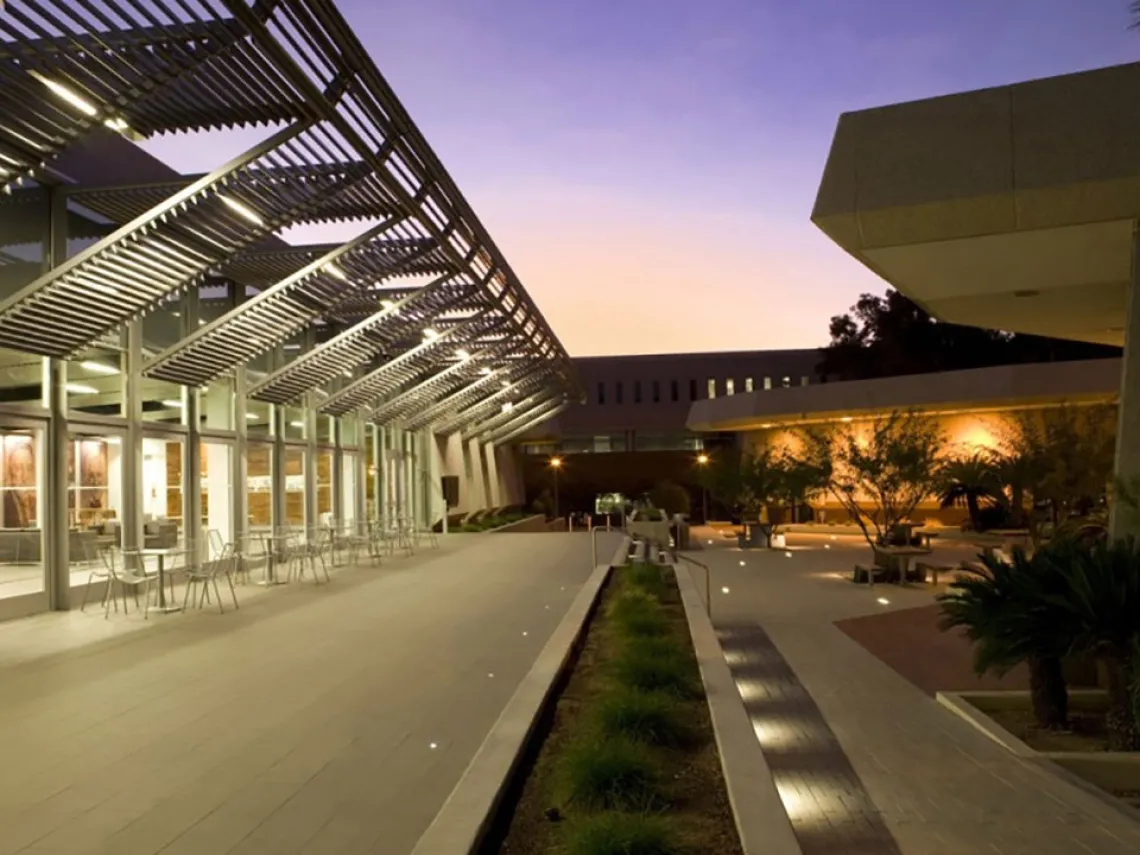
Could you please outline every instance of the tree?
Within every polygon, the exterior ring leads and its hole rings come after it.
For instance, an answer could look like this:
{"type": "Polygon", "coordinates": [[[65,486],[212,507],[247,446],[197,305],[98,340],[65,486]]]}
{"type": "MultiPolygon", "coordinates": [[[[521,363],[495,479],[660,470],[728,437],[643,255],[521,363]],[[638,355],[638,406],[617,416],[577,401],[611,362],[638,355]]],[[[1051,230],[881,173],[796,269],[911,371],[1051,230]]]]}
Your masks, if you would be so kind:
{"type": "MultiPolygon", "coordinates": [[[[1002,451],[1006,476],[1016,473],[1023,483],[1018,486],[1035,504],[1047,505],[1054,532],[1068,518],[1087,518],[1094,509],[1103,506],[1114,468],[1116,415],[1114,405],[1066,406],[1018,412],[1008,417],[1006,430],[1002,439],[1002,451]]],[[[1037,536],[1035,521],[1030,514],[1027,521],[1036,542],[1037,536]]],[[[1018,492],[1011,484],[1011,493],[1018,492]]]]}
{"type": "Polygon", "coordinates": [[[981,531],[981,509],[1005,498],[992,455],[985,451],[976,451],[971,454],[951,458],[942,465],[939,492],[940,505],[943,509],[963,505],[967,508],[972,530],[981,531]]]}
{"type": "Polygon", "coordinates": [[[662,481],[648,494],[653,506],[665,512],[671,520],[675,514],[688,514],[690,510],[690,497],[688,491],[679,484],[669,481],[662,481]]]}
{"type": "Polygon", "coordinates": [[[921,501],[935,493],[939,482],[940,456],[945,446],[945,438],[937,422],[914,411],[894,411],[887,415],[874,417],[863,431],[848,423],[836,429],[808,429],[803,432],[805,456],[826,480],[827,488],[860,528],[871,546],[887,544],[895,526],[909,518],[921,501]]]}
{"type": "Polygon", "coordinates": [[[796,509],[807,505],[816,498],[827,491],[828,477],[825,465],[818,459],[812,459],[805,455],[797,456],[785,448],[774,454],[773,464],[776,471],[774,489],[772,498],[781,503],[787,505],[790,511],[791,522],[796,522],[796,509]]]}
{"type": "Polygon", "coordinates": [[[946,593],[938,597],[942,612],[941,629],[962,628],[973,644],[974,668],[979,675],[989,672],[1002,676],[1018,664],[1026,663],[1029,671],[1031,703],[1037,725],[1044,729],[1064,729],[1068,723],[1068,694],[1061,661],[1072,645],[1072,632],[1067,629],[1064,609],[1054,598],[1067,589],[1063,576],[1056,575],[1049,553],[1040,549],[1031,560],[1021,548],[1015,548],[1010,564],[990,554],[982,555],[980,568],[964,567],[946,593]]]}
{"type": "Polygon", "coordinates": [[[981,329],[937,321],[915,303],[894,289],[888,289],[885,295],[863,294],[847,313],[832,317],[829,325],[830,345],[822,351],[821,373],[843,379],[858,379],[974,368],[1006,364],[1100,358],[1120,355],[1118,348],[981,329]]]}
{"type": "Polygon", "coordinates": [[[775,461],[775,453],[770,449],[764,448],[754,451],[735,449],[725,449],[714,458],[702,473],[703,486],[721,503],[740,512],[745,519],[756,520],[764,506],[769,503],[778,490],[779,471],[775,461]]]}

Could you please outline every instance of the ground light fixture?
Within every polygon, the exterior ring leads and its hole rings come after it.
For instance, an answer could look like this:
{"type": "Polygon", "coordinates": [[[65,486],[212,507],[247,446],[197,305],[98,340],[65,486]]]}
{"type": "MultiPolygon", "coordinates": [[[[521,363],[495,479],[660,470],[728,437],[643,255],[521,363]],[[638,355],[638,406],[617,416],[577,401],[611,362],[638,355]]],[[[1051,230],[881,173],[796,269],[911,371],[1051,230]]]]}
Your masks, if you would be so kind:
{"type": "Polygon", "coordinates": [[[729,587],[725,586],[721,588],[721,590],[723,594],[728,594],[731,592],[730,591],[729,587]]]}
{"type": "Polygon", "coordinates": [[[877,600],[878,603],[882,605],[889,605],[890,603],[889,599],[880,596],[877,600]]]}
{"type": "Polygon", "coordinates": [[[743,560],[742,560],[738,562],[740,566],[746,566],[746,562],[743,560]]]}

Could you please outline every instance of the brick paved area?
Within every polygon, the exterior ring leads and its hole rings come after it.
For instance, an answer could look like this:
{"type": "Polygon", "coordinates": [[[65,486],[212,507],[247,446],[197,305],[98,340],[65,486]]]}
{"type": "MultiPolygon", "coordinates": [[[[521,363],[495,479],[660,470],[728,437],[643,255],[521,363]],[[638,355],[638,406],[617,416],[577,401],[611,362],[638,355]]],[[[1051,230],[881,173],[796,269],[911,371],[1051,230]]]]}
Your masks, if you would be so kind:
{"type": "MultiPolygon", "coordinates": [[[[241,610],[104,621],[100,613],[51,615],[0,625],[0,733],[0,855],[335,855],[408,853],[440,807],[592,568],[587,534],[451,535],[442,547],[384,565],[338,570],[329,586],[290,585],[248,597],[241,610]]],[[[598,543],[611,554],[618,542],[598,543]]]]}
{"type": "MultiPolygon", "coordinates": [[[[812,825],[849,827],[882,821],[904,855],[1083,855],[1133,855],[1140,850],[1140,824],[1096,796],[1069,783],[1036,764],[1018,760],[945,709],[837,628],[835,621],[893,610],[929,606],[933,599],[929,589],[881,585],[869,588],[848,582],[852,565],[870,557],[852,542],[793,538],[789,552],[742,552],[715,542],[698,556],[712,567],[714,624],[754,643],[731,645],[729,665],[779,665],[758,635],[742,635],[747,627],[761,627],[807,693],[870,800],[864,799],[848,777],[811,774],[784,804],[798,829],[812,825]]],[[[799,703],[786,727],[807,734],[820,725],[810,709],[799,703]]],[[[832,853],[843,855],[854,851],[837,838],[832,853]]],[[[780,764],[781,758],[769,739],[764,751],[780,764]]],[[[818,730],[813,738],[827,746],[828,732],[818,730]]],[[[827,834],[820,832],[812,841],[827,842],[827,834]]],[[[743,683],[744,695],[759,691],[743,683]]],[[[828,769],[838,769],[833,752],[828,769]]]]}
{"type": "Polygon", "coordinates": [[[813,805],[813,810],[790,810],[790,820],[804,855],[892,855],[900,851],[839,743],[812,698],[760,626],[722,626],[717,632],[782,800],[788,805],[813,805]],[[827,793],[826,802],[819,799],[821,793],[827,793]]]}

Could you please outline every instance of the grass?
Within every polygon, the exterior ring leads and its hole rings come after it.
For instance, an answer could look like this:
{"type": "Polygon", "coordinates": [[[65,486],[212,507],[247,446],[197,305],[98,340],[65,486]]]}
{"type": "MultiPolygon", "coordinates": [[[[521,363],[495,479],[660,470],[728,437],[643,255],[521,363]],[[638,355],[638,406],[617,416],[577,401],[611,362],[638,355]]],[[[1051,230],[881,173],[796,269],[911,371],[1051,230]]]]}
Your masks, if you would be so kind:
{"type": "Polygon", "coordinates": [[[623,737],[589,737],[574,743],[564,755],[559,766],[559,779],[556,789],[556,800],[565,805],[588,810],[618,809],[623,810],[649,810],[660,800],[658,784],[659,776],[653,755],[646,745],[623,737]]]}
{"type": "Polygon", "coordinates": [[[541,742],[507,800],[507,806],[480,855],[699,855],[742,855],[726,791],[686,619],[671,571],[652,565],[632,565],[614,570],[574,659],[567,679],[539,735],[541,742]]]}
{"type": "Polygon", "coordinates": [[[656,692],[644,692],[622,686],[602,698],[597,707],[596,724],[601,734],[611,737],[622,737],[650,744],[675,747],[690,744],[694,737],[693,730],[686,717],[684,707],[675,698],[656,692]]]}
{"type": "Polygon", "coordinates": [[[662,637],[668,632],[669,624],[664,610],[658,601],[643,591],[634,589],[623,594],[614,601],[608,609],[609,617],[625,635],[639,637],[662,637]]]}
{"type": "Polygon", "coordinates": [[[565,833],[565,852],[569,855],[680,855],[687,851],[679,843],[673,826],[663,817],[658,815],[607,812],[585,816],[570,823],[565,833]]]}
{"type": "Polygon", "coordinates": [[[691,699],[699,696],[699,689],[684,658],[678,655],[670,655],[662,650],[656,650],[630,645],[614,661],[612,667],[615,679],[622,685],[644,692],[657,692],[683,699],[691,699]]]}

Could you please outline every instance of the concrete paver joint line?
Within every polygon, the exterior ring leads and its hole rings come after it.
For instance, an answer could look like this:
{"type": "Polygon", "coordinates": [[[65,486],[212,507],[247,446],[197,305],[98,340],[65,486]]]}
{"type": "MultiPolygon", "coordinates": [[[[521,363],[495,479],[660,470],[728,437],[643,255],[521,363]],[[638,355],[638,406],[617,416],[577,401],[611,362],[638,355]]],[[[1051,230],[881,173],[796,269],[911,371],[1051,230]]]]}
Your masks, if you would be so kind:
{"type": "Polygon", "coordinates": [[[707,697],[723,773],[738,832],[745,855],[800,855],[801,849],[766,761],[711,622],[687,567],[678,563],[674,567],[707,697]]]}
{"type": "Polygon", "coordinates": [[[613,559],[613,565],[599,565],[577,596],[563,620],[510,700],[460,780],[427,830],[417,843],[411,855],[472,855],[480,846],[523,755],[537,723],[551,696],[552,691],[584,629],[595,602],[613,566],[624,562],[630,539],[624,538],[613,559]]]}

